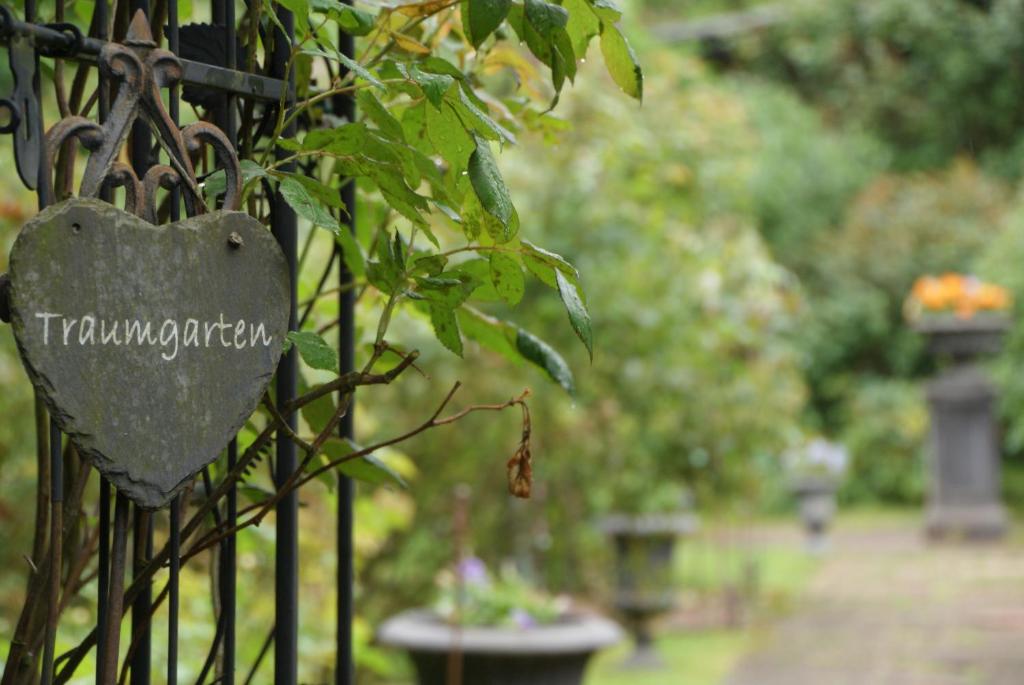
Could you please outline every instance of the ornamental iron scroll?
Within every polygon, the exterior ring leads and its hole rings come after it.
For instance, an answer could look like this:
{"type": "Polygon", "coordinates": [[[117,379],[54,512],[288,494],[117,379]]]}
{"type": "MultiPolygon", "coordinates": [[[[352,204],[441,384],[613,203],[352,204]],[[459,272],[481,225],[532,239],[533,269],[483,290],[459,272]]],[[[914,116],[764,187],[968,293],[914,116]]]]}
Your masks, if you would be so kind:
{"type": "Polygon", "coordinates": [[[187,215],[194,216],[209,211],[198,183],[192,159],[206,145],[210,145],[226,176],[223,209],[234,210],[240,206],[242,186],[238,158],[228,137],[212,123],[200,121],[179,129],[164,107],[160,91],[174,86],[182,80],[182,64],[172,52],[159,48],[153,38],[145,15],[140,9],[133,17],[123,44],[107,43],[99,53],[99,69],[116,90],[108,117],[102,125],[78,115],[66,116],[46,133],[44,169],[41,192],[49,202],[55,201],[54,174],[60,152],[77,139],[89,152],[78,195],[84,198],[97,198],[104,191],[120,187],[125,189],[125,210],[153,223],[157,222],[157,189],[181,189],[187,215]],[[140,181],[132,167],[118,159],[134,122],[141,117],[148,123],[169,159],[169,164],[157,164],[149,168],[140,181]]]}

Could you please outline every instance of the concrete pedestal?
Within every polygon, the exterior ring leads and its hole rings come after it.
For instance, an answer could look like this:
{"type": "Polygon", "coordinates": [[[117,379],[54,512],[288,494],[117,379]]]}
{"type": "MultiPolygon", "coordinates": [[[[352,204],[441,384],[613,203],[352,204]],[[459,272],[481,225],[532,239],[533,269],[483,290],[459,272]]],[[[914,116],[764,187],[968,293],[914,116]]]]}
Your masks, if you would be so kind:
{"type": "Polygon", "coordinates": [[[969,362],[961,361],[942,373],[928,388],[931,422],[929,453],[930,485],[926,527],[928,537],[981,539],[1001,537],[1007,530],[1007,514],[1000,500],[1000,460],[995,421],[995,391],[981,369],[969,362]]]}

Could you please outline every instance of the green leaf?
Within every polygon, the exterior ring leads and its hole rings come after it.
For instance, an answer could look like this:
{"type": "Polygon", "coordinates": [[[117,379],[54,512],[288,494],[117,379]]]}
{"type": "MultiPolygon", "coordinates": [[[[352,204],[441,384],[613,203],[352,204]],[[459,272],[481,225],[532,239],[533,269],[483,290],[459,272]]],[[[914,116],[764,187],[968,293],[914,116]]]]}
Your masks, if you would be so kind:
{"type": "Polygon", "coordinates": [[[307,0],[275,0],[279,5],[292,12],[296,19],[296,25],[301,20],[308,16],[310,12],[309,4],[307,0]]]}
{"type": "Polygon", "coordinates": [[[369,134],[364,122],[356,122],[330,128],[314,129],[305,135],[300,149],[307,150],[327,151],[338,155],[355,155],[362,152],[369,134]]]}
{"type": "Polygon", "coordinates": [[[526,240],[521,240],[521,249],[525,266],[541,281],[553,289],[559,289],[556,277],[556,272],[560,272],[572,283],[578,286],[579,282],[579,276],[577,271],[569,262],[559,255],[539,247],[526,240]]]}
{"type": "Polygon", "coordinates": [[[336,240],[342,252],[342,256],[349,271],[358,278],[364,276],[366,268],[365,261],[362,251],[358,243],[348,227],[342,226],[336,234],[336,240]]]}
{"type": "Polygon", "coordinates": [[[434,149],[448,164],[455,174],[460,174],[466,169],[468,161],[474,150],[474,141],[451,106],[446,103],[442,108],[426,107],[425,117],[427,137],[434,149]]]}
{"type": "Polygon", "coordinates": [[[339,464],[339,471],[350,478],[375,485],[390,483],[405,489],[409,486],[401,475],[376,456],[370,454],[339,464]]]}
{"type": "Polygon", "coordinates": [[[429,309],[431,321],[437,338],[448,349],[460,357],[463,357],[463,346],[457,320],[453,309],[442,305],[431,303],[429,309]]]}
{"type": "Polygon", "coordinates": [[[329,393],[303,406],[301,412],[303,418],[312,430],[316,433],[322,432],[336,412],[337,408],[335,400],[334,393],[329,393]]]}
{"type": "Polygon", "coordinates": [[[330,17],[347,33],[354,36],[366,36],[374,29],[375,19],[373,14],[348,6],[338,0],[312,0],[312,4],[315,9],[328,11],[330,17]]]}
{"type": "Polygon", "coordinates": [[[308,193],[323,206],[333,207],[347,211],[338,189],[328,186],[311,176],[300,173],[290,174],[276,172],[278,176],[293,179],[303,186],[308,193]]]}
{"type": "Polygon", "coordinates": [[[395,141],[405,142],[405,134],[401,124],[380,102],[370,91],[363,89],[358,92],[356,96],[358,108],[365,116],[377,126],[384,135],[395,141]]]}
{"type": "Polygon", "coordinates": [[[592,7],[592,10],[596,16],[604,22],[613,23],[618,22],[622,16],[622,11],[613,0],[587,0],[592,7]]]}
{"type": "Polygon", "coordinates": [[[268,501],[276,494],[267,489],[248,483],[242,483],[237,486],[239,493],[245,497],[251,504],[260,505],[268,501]]]}
{"type": "Polygon", "coordinates": [[[479,133],[491,139],[516,144],[516,138],[514,134],[499,124],[475,103],[465,90],[459,88],[459,102],[452,106],[464,112],[471,118],[472,128],[479,133]]]}
{"type": "MultiPolygon", "coordinates": [[[[385,462],[372,453],[339,464],[338,469],[341,473],[353,479],[375,485],[386,484],[392,484],[404,488],[408,487],[406,482],[399,473],[394,470],[385,462]]],[[[323,453],[332,460],[340,459],[362,449],[350,440],[332,437],[325,441],[323,448],[323,453]]]]}
{"type": "Polygon", "coordinates": [[[445,74],[453,77],[454,79],[466,82],[468,77],[456,66],[447,60],[435,55],[430,55],[417,62],[417,66],[420,70],[436,74],[445,74]]]}
{"type": "Polygon", "coordinates": [[[544,342],[526,331],[519,328],[516,339],[516,349],[527,360],[545,370],[550,377],[571,395],[575,395],[575,388],[573,375],[567,363],[556,351],[544,342]]]}
{"type": "Polygon", "coordinates": [[[576,286],[566,278],[560,270],[556,270],[555,275],[560,295],[569,317],[571,324],[577,335],[585,345],[592,361],[593,357],[593,344],[591,323],[589,315],[576,286]]]}
{"type": "Polygon", "coordinates": [[[409,77],[420,86],[427,99],[433,104],[435,108],[440,108],[445,94],[454,82],[455,80],[452,76],[444,74],[436,74],[422,71],[414,65],[409,71],[409,77]]]}
{"type": "MultiPolygon", "coordinates": [[[[204,191],[207,197],[216,197],[222,194],[226,191],[226,175],[224,169],[220,169],[205,178],[202,185],[204,191]]],[[[257,178],[265,178],[269,175],[267,171],[253,160],[248,159],[240,160],[241,178],[243,188],[251,181],[257,178]]]]}
{"type": "Polygon", "coordinates": [[[313,225],[328,229],[336,233],[340,230],[340,225],[337,219],[331,215],[318,199],[314,197],[306,187],[294,177],[286,177],[279,184],[279,193],[298,215],[310,221],[313,225]]]}
{"type": "Polygon", "coordinates": [[[484,210],[475,193],[467,193],[465,203],[462,209],[463,225],[463,230],[469,240],[473,240],[479,237],[482,231],[491,237],[495,242],[500,244],[507,243],[515,237],[515,232],[508,229],[497,219],[484,210]]]}
{"type": "Polygon", "coordinates": [[[490,280],[491,267],[488,259],[473,259],[460,263],[449,272],[464,273],[471,277],[473,281],[477,286],[470,298],[479,301],[497,302],[503,300],[490,280]]]}
{"type": "Polygon", "coordinates": [[[600,41],[601,48],[607,68],[614,81],[626,94],[642,101],[643,91],[643,73],[636,56],[628,41],[615,26],[605,23],[602,30],[600,41]]]}
{"type": "Polygon", "coordinates": [[[394,293],[402,284],[403,280],[401,276],[396,274],[377,261],[371,261],[366,263],[366,277],[370,284],[382,292],[388,294],[394,293]]]}
{"type": "Polygon", "coordinates": [[[378,78],[363,66],[340,51],[336,51],[329,53],[320,49],[310,48],[303,48],[300,52],[307,55],[317,56],[337,61],[344,65],[347,69],[374,86],[381,89],[386,89],[385,84],[381,82],[378,78]]]}
{"type": "Polygon", "coordinates": [[[508,191],[487,141],[474,135],[476,147],[468,162],[469,177],[475,193],[485,211],[500,222],[504,230],[501,236],[494,238],[501,243],[507,242],[513,238],[518,228],[518,219],[508,191]]]}
{"type": "Polygon", "coordinates": [[[579,57],[584,57],[591,39],[599,35],[601,28],[601,21],[594,12],[587,0],[562,0],[562,4],[569,12],[569,19],[565,29],[571,41],[574,54],[579,57]]]}
{"type": "Polygon", "coordinates": [[[430,276],[437,276],[443,272],[447,263],[447,257],[441,255],[426,253],[419,253],[412,259],[412,273],[421,273],[430,276]]]}
{"type": "Polygon", "coordinates": [[[296,346],[304,362],[313,369],[333,371],[338,371],[338,356],[336,351],[319,335],[311,331],[292,331],[287,334],[287,340],[296,346]]]}
{"type": "Polygon", "coordinates": [[[467,300],[477,287],[477,282],[473,275],[465,272],[453,271],[434,276],[416,277],[417,288],[415,292],[425,299],[450,309],[455,309],[467,300]]]}
{"type": "Polygon", "coordinates": [[[490,254],[490,279],[497,292],[509,305],[516,306],[521,300],[525,291],[525,282],[521,266],[518,259],[507,253],[495,251],[490,254]]]}
{"type": "Polygon", "coordinates": [[[540,0],[524,0],[524,13],[525,19],[537,32],[544,39],[550,40],[555,29],[563,28],[567,25],[569,14],[563,7],[540,0]]]}
{"type": "Polygon", "coordinates": [[[566,31],[569,15],[565,8],[539,0],[525,0],[522,27],[522,35],[528,47],[537,58],[551,69],[556,96],[560,92],[566,76],[574,77],[576,68],[571,39],[566,31]]]}
{"type": "Polygon", "coordinates": [[[468,338],[476,342],[486,349],[500,354],[512,362],[519,363],[524,359],[515,346],[519,328],[510,323],[487,315],[469,306],[462,306],[457,311],[457,317],[462,333],[468,338]]]}
{"type": "Polygon", "coordinates": [[[498,28],[507,15],[511,4],[511,0],[462,0],[461,7],[461,13],[464,31],[467,38],[474,47],[478,48],[488,36],[498,28]]]}

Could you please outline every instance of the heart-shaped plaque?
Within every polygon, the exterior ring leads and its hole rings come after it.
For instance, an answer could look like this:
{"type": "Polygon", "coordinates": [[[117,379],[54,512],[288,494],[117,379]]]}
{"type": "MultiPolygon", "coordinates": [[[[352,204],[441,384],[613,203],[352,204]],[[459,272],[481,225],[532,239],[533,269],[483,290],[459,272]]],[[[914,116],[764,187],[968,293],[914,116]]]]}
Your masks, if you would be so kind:
{"type": "Polygon", "coordinates": [[[257,406],[277,367],[288,328],[290,297],[288,266],[276,241],[260,223],[245,213],[220,211],[157,227],[104,202],[75,198],[46,209],[25,225],[11,250],[9,302],[14,333],[26,369],[61,429],[116,487],[144,508],[160,508],[202,468],[215,459],[257,406]]]}

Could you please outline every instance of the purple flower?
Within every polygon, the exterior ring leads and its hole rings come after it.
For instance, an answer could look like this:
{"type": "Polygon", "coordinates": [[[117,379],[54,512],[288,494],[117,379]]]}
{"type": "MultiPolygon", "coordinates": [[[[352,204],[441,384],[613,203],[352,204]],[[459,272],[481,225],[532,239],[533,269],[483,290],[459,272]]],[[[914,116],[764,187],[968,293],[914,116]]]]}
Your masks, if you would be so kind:
{"type": "Polygon", "coordinates": [[[513,623],[520,629],[527,629],[536,627],[537,623],[536,619],[528,612],[521,608],[515,608],[510,613],[510,617],[513,623]]]}
{"type": "Polygon", "coordinates": [[[469,585],[483,586],[489,584],[489,575],[485,564],[481,559],[471,556],[462,559],[458,564],[457,571],[459,578],[465,583],[469,585]]]}

